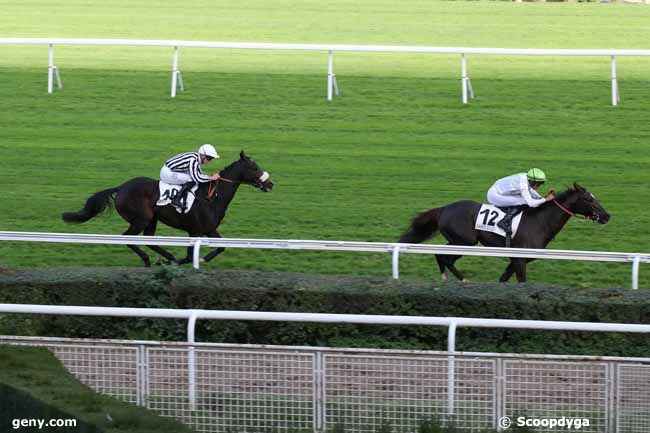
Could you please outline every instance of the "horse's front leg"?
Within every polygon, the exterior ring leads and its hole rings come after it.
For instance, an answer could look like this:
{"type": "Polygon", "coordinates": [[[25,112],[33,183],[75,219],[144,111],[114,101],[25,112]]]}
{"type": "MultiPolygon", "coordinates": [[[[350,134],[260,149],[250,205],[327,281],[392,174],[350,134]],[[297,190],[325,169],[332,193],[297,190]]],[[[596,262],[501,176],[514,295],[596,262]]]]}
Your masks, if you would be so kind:
{"type": "MultiPolygon", "coordinates": [[[[212,251],[205,256],[203,260],[206,262],[208,262],[214,258],[218,255],[225,251],[225,247],[217,247],[212,251]]],[[[211,238],[221,238],[221,236],[215,229],[214,231],[207,233],[207,236],[211,238]]]]}

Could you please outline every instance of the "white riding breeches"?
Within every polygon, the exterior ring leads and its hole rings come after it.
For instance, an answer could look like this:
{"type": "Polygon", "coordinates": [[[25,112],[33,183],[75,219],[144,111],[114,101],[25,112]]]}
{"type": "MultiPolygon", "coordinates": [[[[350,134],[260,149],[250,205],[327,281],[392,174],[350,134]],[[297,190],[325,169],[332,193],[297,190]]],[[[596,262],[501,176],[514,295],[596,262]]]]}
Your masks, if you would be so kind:
{"type": "Polygon", "coordinates": [[[176,185],[181,185],[192,181],[192,177],[188,174],[179,172],[175,172],[170,169],[164,164],[160,172],[160,180],[166,183],[176,185]]]}
{"type": "Polygon", "coordinates": [[[506,207],[523,205],[527,205],[526,200],[522,196],[504,195],[499,194],[493,186],[487,191],[487,199],[489,203],[494,205],[498,207],[506,207]]]}

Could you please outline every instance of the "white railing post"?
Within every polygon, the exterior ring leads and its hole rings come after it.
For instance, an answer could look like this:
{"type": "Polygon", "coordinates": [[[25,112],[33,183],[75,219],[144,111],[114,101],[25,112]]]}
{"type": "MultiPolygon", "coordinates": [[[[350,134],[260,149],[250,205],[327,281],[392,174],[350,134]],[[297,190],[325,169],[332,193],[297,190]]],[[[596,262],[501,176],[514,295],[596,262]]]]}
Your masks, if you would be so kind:
{"type": "Polygon", "coordinates": [[[57,86],[60,90],[63,87],[62,84],[58,68],[54,64],[54,45],[49,43],[49,50],[48,73],[48,94],[53,93],[53,81],[56,77],[57,86]]]}
{"type": "Polygon", "coordinates": [[[199,269],[200,265],[200,251],[201,243],[202,243],[201,239],[197,239],[194,243],[193,248],[193,265],[194,269],[199,269]]]}
{"type": "MultiPolygon", "coordinates": [[[[447,414],[448,418],[453,417],[455,412],[454,402],[455,398],[455,363],[454,356],[450,355],[448,358],[448,385],[447,394],[448,392],[447,401],[447,414]]],[[[449,325],[448,334],[448,352],[452,355],[455,351],[455,346],[457,323],[452,321],[449,325]]]]}
{"type": "Polygon", "coordinates": [[[178,63],[179,51],[178,46],[174,46],[173,62],[172,69],[171,97],[173,98],[176,97],[177,87],[177,82],[179,73],[178,68],[178,63]]]}
{"type": "Polygon", "coordinates": [[[196,382],[195,359],[194,347],[195,339],[195,328],[197,317],[197,313],[193,311],[188,319],[187,331],[188,351],[188,387],[190,410],[195,411],[196,409],[196,382]]]}
{"type": "Polygon", "coordinates": [[[334,80],[333,65],[333,52],[330,50],[328,53],[328,68],[327,91],[327,97],[328,101],[332,101],[333,97],[333,84],[334,80]]]}
{"type": "Polygon", "coordinates": [[[462,98],[462,102],[463,104],[467,104],[468,100],[467,99],[467,89],[466,76],[467,72],[466,59],[464,54],[461,54],[461,76],[462,98]]]}
{"type": "Polygon", "coordinates": [[[54,49],[53,44],[49,44],[49,48],[48,77],[48,82],[47,86],[48,90],[48,94],[51,94],[53,91],[53,77],[54,59],[53,61],[54,55],[54,49]]]}
{"type": "Polygon", "coordinates": [[[639,269],[640,261],[640,255],[639,257],[638,255],[634,257],[632,265],[632,289],[637,290],[638,288],[639,269]]]}
{"type": "Polygon", "coordinates": [[[400,247],[397,245],[393,247],[392,254],[392,275],[393,279],[399,279],[399,257],[400,247]]]}
{"type": "Polygon", "coordinates": [[[617,106],[620,99],[617,80],[616,64],[616,60],[615,56],[611,56],[611,86],[612,106],[617,106]]]}

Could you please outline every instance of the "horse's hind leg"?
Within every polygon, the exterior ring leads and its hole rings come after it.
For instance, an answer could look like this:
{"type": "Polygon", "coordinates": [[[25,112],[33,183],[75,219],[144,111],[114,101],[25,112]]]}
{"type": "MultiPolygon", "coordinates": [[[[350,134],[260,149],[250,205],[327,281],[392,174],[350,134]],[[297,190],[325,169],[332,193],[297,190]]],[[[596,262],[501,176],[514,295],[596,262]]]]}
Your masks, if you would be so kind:
{"type": "MultiPolygon", "coordinates": [[[[181,265],[194,262],[193,261],[194,247],[193,245],[187,247],[187,253],[186,257],[182,259],[177,262],[180,266],[181,265]]],[[[200,235],[196,233],[189,233],[187,234],[191,237],[199,237],[200,235]]]]}
{"type": "Polygon", "coordinates": [[[446,268],[445,261],[443,258],[444,256],[439,255],[435,255],[437,263],[438,264],[441,275],[441,280],[443,281],[447,281],[448,279],[448,273],[446,268]]]}
{"type": "MultiPolygon", "coordinates": [[[[142,249],[135,245],[127,245],[127,247],[134,251],[139,257],[143,260],[145,267],[150,267],[151,265],[149,257],[142,249]]],[[[141,233],[146,227],[146,222],[145,224],[141,223],[131,223],[130,227],[122,235],[137,235],[141,233]]]]}
{"type": "Polygon", "coordinates": [[[186,264],[192,262],[193,262],[193,256],[194,246],[188,246],[187,249],[187,253],[186,257],[182,259],[177,262],[180,265],[186,264]]]}
{"type": "Polygon", "coordinates": [[[442,257],[444,261],[445,267],[450,270],[455,277],[461,281],[466,281],[463,275],[454,265],[455,262],[463,256],[457,255],[443,255],[442,257]]]}
{"type": "MultiPolygon", "coordinates": [[[[176,257],[163,248],[159,246],[155,245],[147,245],[147,247],[164,257],[167,260],[172,263],[177,261],[176,257]]],[[[153,236],[155,233],[157,225],[157,218],[154,218],[144,230],[144,236],[153,236]]]]}
{"type": "Polygon", "coordinates": [[[511,258],[511,260],[508,265],[501,276],[500,277],[498,281],[503,283],[508,281],[511,277],[514,272],[515,272],[515,268],[511,258]]]}
{"type": "Polygon", "coordinates": [[[526,273],[527,267],[526,263],[526,259],[519,258],[515,259],[511,259],[511,260],[513,264],[515,271],[518,283],[526,282],[527,277],[526,273]]]}
{"type": "MultiPolygon", "coordinates": [[[[218,255],[225,251],[225,247],[218,247],[209,253],[204,257],[204,261],[207,262],[211,260],[217,256],[218,255]]],[[[208,237],[215,238],[220,238],[221,236],[216,230],[215,231],[208,233],[207,234],[208,237]]]]}

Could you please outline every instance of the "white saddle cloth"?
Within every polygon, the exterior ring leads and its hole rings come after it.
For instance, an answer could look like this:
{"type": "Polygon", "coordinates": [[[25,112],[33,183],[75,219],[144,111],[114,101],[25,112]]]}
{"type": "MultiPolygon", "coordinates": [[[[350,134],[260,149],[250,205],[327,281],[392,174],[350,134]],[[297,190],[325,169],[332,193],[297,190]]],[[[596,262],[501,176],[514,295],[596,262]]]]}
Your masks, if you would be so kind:
{"type": "MultiPolygon", "coordinates": [[[[476,230],[488,231],[499,235],[505,238],[505,231],[496,225],[504,218],[505,213],[497,207],[489,204],[483,204],[477,216],[475,227],[476,230]]],[[[519,212],[512,220],[512,238],[514,239],[518,229],[522,216],[523,212],[519,212]]]]}
{"type": "MultiPolygon", "coordinates": [[[[159,183],[160,197],[156,204],[158,206],[165,206],[171,203],[172,199],[177,196],[182,186],[183,185],[178,185],[168,184],[160,180],[159,183]]],[[[195,199],[195,193],[198,188],[196,183],[187,194],[186,197],[186,205],[184,213],[188,213],[191,209],[195,199]]],[[[181,208],[174,205],[176,212],[183,213],[181,208]]]]}

